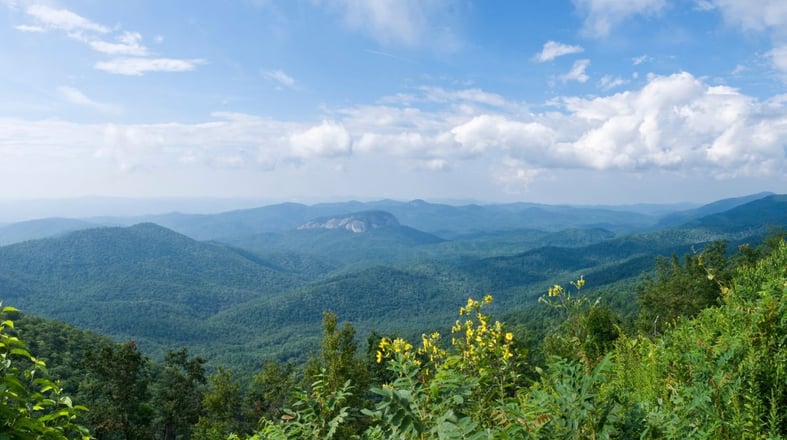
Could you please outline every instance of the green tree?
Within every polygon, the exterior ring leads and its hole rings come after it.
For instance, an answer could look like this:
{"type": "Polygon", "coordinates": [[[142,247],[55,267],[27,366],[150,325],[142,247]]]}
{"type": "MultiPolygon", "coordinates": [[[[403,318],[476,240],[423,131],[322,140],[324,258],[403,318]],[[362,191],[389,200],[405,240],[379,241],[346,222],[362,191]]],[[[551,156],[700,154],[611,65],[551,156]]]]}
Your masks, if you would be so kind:
{"type": "Polygon", "coordinates": [[[203,386],[206,382],[204,366],[205,361],[200,357],[189,358],[188,350],[184,348],[177,351],[168,351],[164,359],[163,369],[157,382],[155,395],[153,400],[157,413],[156,423],[158,434],[162,440],[173,440],[179,438],[190,438],[191,426],[198,422],[202,408],[203,386]]]}
{"type": "Polygon", "coordinates": [[[148,359],[141,354],[133,340],[123,344],[112,345],[103,347],[96,353],[89,353],[85,361],[85,367],[88,371],[88,376],[80,385],[81,391],[90,396],[90,400],[99,410],[91,412],[89,418],[95,430],[94,434],[100,439],[121,439],[126,440],[147,439],[151,437],[151,421],[153,417],[153,411],[149,403],[149,386],[148,359]]]}
{"type": "Polygon", "coordinates": [[[209,377],[209,387],[202,400],[203,412],[193,430],[192,438],[202,440],[217,440],[224,439],[231,434],[243,435],[253,430],[244,416],[243,399],[239,383],[233,379],[232,372],[219,366],[218,371],[209,377]]]}
{"type": "Polygon", "coordinates": [[[284,415],[284,411],[292,402],[293,394],[296,389],[296,369],[294,363],[285,363],[270,361],[265,364],[260,372],[253,377],[251,388],[248,393],[247,399],[254,420],[258,420],[263,417],[271,419],[277,419],[284,415]]]}
{"type": "Polygon", "coordinates": [[[646,276],[637,288],[640,305],[638,325],[641,331],[653,335],[660,334],[680,317],[692,317],[707,307],[718,305],[722,286],[728,283],[732,274],[732,266],[726,255],[726,242],[719,241],[709,244],[701,253],[685,255],[683,263],[676,255],[671,259],[661,258],[657,259],[655,275],[646,276]]]}

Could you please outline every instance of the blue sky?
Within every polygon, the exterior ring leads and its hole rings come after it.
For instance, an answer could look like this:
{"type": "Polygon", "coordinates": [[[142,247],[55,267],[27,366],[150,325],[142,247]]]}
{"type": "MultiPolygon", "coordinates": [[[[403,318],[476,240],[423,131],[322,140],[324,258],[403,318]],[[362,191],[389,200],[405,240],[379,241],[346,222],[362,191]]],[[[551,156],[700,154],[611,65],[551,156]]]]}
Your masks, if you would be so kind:
{"type": "Polygon", "coordinates": [[[787,193],[787,2],[780,0],[478,0],[412,0],[56,1],[0,0],[0,198],[51,198],[93,195],[128,197],[228,197],[310,201],[355,198],[517,200],[557,203],[606,203],[706,201],[764,190],[787,193]]]}

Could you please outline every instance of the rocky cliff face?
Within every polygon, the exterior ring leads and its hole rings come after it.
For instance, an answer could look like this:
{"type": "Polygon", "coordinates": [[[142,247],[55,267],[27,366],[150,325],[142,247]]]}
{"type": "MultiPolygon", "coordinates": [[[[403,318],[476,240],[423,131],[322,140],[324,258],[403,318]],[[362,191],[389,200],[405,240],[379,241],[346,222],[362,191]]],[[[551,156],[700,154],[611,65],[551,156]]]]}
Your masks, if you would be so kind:
{"type": "Polygon", "coordinates": [[[398,219],[390,213],[383,211],[367,211],[338,216],[317,218],[299,226],[297,230],[314,229],[344,229],[356,233],[362,233],[374,229],[399,225],[398,219]]]}

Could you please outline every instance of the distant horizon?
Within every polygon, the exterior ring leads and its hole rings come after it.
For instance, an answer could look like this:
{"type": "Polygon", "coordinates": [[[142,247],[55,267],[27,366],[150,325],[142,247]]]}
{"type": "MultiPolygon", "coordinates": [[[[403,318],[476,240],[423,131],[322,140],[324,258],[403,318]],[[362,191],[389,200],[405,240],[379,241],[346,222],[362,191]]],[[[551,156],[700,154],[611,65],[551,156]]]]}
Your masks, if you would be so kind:
{"type": "Polygon", "coordinates": [[[646,201],[613,204],[599,203],[595,204],[581,203],[547,203],[524,200],[499,202],[493,201],[440,199],[423,198],[397,199],[388,197],[366,198],[353,197],[330,199],[316,199],[306,200],[217,197],[175,196],[149,197],[130,197],[89,195],[66,198],[40,198],[20,199],[0,198],[0,222],[5,224],[49,218],[61,218],[86,219],[105,217],[142,217],[178,213],[190,215],[208,215],[238,210],[251,209],[287,203],[295,203],[310,206],[323,204],[357,202],[370,203],[388,200],[401,203],[423,200],[428,203],[456,206],[477,205],[501,205],[522,203],[551,206],[593,207],[615,209],[630,207],[660,207],[680,209],[691,209],[721,200],[745,197],[761,193],[782,194],[772,191],[763,190],[750,193],[733,195],[716,199],[697,201],[652,202],[646,201]]]}

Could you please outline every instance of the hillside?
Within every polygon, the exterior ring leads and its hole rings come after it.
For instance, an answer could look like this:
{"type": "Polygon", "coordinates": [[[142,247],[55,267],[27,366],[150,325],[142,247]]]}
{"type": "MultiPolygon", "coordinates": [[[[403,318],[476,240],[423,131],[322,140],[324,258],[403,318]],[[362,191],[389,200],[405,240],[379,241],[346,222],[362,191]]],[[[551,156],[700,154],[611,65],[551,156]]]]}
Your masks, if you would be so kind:
{"type": "Polygon", "coordinates": [[[44,238],[82,229],[94,228],[98,226],[97,224],[82,220],[62,218],[46,218],[36,220],[24,221],[2,226],[0,226],[0,246],[35,239],[44,238]]]}
{"type": "Polygon", "coordinates": [[[227,307],[290,289],[303,283],[304,279],[295,273],[282,270],[279,265],[251,259],[238,252],[223,246],[198,242],[182,235],[153,224],[142,224],[127,228],[101,228],[74,232],[58,238],[30,241],[0,248],[0,283],[4,301],[13,303],[27,312],[46,317],[54,317],[119,338],[136,338],[160,346],[210,340],[211,336],[205,333],[202,320],[227,307]]]}
{"type": "Polygon", "coordinates": [[[703,217],[687,223],[682,227],[693,228],[703,228],[715,232],[737,233],[741,232],[748,233],[766,230],[770,227],[784,227],[787,223],[787,195],[771,195],[740,205],[728,210],[703,217]]]}
{"type": "Polygon", "coordinates": [[[730,210],[739,206],[773,195],[773,193],[767,192],[762,192],[740,197],[730,198],[720,200],[691,209],[674,212],[666,215],[661,218],[658,223],[658,227],[664,227],[677,226],[704,217],[730,210]]]}

